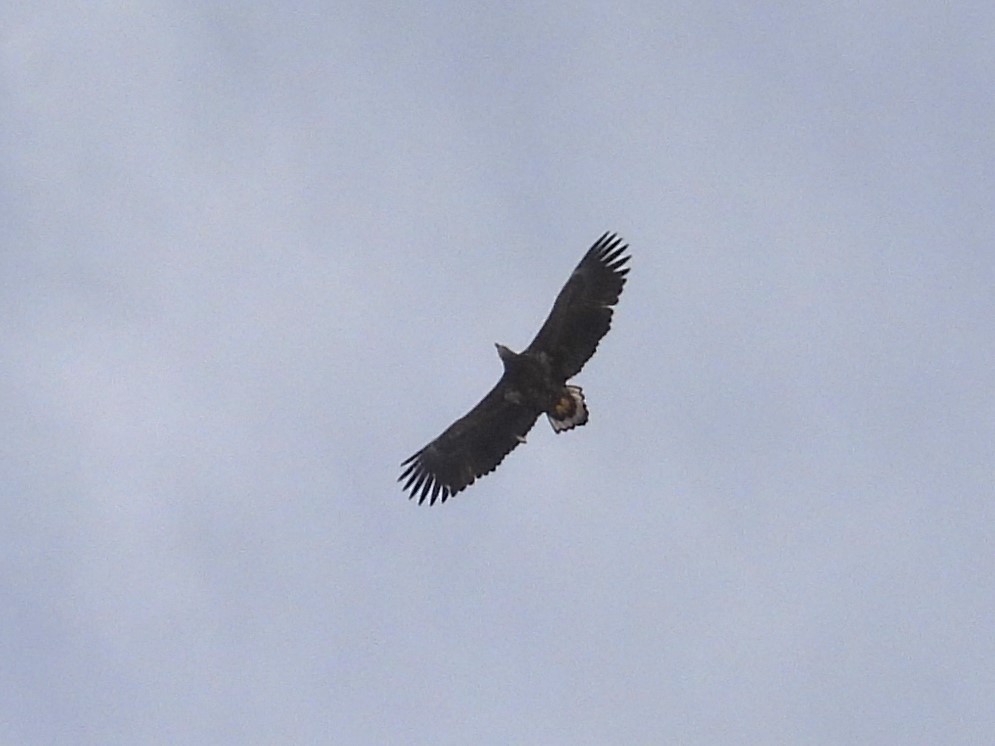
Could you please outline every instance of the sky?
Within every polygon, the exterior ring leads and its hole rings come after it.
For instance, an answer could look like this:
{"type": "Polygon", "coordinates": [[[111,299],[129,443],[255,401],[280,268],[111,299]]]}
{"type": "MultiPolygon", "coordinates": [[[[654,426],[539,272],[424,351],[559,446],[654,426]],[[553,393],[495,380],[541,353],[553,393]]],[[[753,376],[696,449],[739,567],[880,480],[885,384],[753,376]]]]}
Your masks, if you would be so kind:
{"type": "Polygon", "coordinates": [[[995,742],[995,212],[995,8],[985,3],[552,3],[486,7],[463,3],[245,4],[139,1],[7,3],[0,16],[0,743],[975,744],[995,742]],[[543,419],[499,469],[444,505],[418,507],[396,485],[400,463],[472,406],[502,372],[493,344],[526,347],[582,253],[605,231],[617,231],[631,245],[632,269],[610,333],[579,377],[592,415],[587,426],[557,437],[543,419]]]}

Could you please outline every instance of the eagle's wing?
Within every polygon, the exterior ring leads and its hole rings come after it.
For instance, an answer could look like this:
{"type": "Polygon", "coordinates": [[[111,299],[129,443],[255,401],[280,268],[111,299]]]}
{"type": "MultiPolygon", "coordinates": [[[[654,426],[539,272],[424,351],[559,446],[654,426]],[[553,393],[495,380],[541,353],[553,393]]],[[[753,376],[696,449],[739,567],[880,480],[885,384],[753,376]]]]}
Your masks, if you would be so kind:
{"type": "Polygon", "coordinates": [[[437,438],[402,463],[404,470],[397,481],[406,480],[404,490],[410,490],[410,498],[417,496],[420,505],[428,497],[431,506],[440,496],[442,502],[469,486],[475,479],[493,471],[509,452],[525,440],[525,436],[534,424],[539,414],[538,410],[522,406],[505,398],[506,387],[503,379],[467,414],[455,422],[437,438]]]}
{"type": "Polygon", "coordinates": [[[629,247],[616,234],[605,233],[586,253],[560,292],[548,317],[525,353],[546,352],[555,371],[564,380],[577,374],[595,351],[600,340],[609,330],[613,313],[612,307],[618,302],[629,268],[624,266],[631,257],[623,253],[629,247]]]}

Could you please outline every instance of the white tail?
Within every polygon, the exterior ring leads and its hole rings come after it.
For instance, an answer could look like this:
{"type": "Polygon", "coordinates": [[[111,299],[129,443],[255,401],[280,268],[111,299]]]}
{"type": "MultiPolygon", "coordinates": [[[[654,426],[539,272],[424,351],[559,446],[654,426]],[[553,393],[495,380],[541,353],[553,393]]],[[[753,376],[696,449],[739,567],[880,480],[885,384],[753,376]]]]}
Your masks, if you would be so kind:
{"type": "Polygon", "coordinates": [[[581,387],[566,385],[560,400],[556,405],[553,411],[546,413],[553,430],[558,433],[586,424],[588,420],[588,412],[581,387]]]}

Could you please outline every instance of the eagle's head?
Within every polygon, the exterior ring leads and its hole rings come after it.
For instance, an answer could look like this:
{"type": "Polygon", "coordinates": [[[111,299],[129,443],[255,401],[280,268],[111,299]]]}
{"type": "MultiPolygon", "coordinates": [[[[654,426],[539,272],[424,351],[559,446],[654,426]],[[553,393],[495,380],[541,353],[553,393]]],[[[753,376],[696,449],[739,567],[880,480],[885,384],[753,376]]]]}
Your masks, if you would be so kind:
{"type": "Polygon", "coordinates": [[[499,356],[506,365],[512,362],[518,358],[518,354],[507,347],[499,343],[495,343],[499,356]]]}

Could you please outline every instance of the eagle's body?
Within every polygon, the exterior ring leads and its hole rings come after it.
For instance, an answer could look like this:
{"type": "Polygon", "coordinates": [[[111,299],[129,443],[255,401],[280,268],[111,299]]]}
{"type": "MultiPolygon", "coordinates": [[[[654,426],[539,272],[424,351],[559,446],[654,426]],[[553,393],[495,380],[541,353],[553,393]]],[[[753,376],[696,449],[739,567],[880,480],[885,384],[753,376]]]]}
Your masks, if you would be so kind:
{"type": "Polygon", "coordinates": [[[579,372],[609,329],[614,306],[618,301],[629,269],[624,266],[629,260],[625,245],[613,234],[605,234],[590,248],[560,292],[549,315],[533,342],[520,354],[500,345],[496,345],[505,369],[500,381],[469,413],[452,424],[440,436],[404,462],[400,480],[406,480],[404,487],[422,503],[428,497],[430,504],[452,496],[495,468],[511,450],[521,443],[541,413],[545,413],[557,434],[588,422],[588,412],[581,388],[565,382],[579,372]]]}
{"type": "Polygon", "coordinates": [[[560,377],[554,369],[548,353],[525,351],[518,355],[505,346],[498,344],[497,349],[505,368],[503,393],[505,400],[546,413],[555,431],[560,432],[586,423],[588,415],[580,387],[565,385],[565,380],[560,377]]]}

